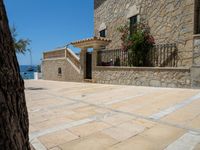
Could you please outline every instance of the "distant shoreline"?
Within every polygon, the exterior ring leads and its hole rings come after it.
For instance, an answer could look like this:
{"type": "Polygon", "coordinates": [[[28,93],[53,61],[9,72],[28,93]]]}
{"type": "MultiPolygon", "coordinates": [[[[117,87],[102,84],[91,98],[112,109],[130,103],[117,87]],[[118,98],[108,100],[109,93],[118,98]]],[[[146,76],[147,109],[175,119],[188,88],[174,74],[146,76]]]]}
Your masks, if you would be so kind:
{"type": "Polygon", "coordinates": [[[20,65],[20,73],[23,79],[27,80],[32,79],[34,79],[34,72],[37,72],[37,66],[33,65],[35,66],[25,65],[20,65]],[[26,70],[30,67],[34,67],[33,68],[34,71],[28,71],[26,70]]]}

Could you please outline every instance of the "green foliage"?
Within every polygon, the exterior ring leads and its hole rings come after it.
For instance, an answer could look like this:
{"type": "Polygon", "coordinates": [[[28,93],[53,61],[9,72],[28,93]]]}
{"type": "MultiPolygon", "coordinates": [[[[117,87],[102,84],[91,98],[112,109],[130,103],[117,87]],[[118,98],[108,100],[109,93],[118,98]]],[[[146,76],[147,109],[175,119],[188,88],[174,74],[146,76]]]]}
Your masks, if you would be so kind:
{"type": "Polygon", "coordinates": [[[17,33],[16,28],[13,26],[11,29],[12,39],[13,37],[14,46],[16,53],[19,53],[24,54],[28,51],[30,51],[30,48],[28,48],[31,42],[32,41],[28,39],[24,39],[20,38],[22,39],[17,39],[18,34],[17,33]]]}
{"type": "Polygon", "coordinates": [[[37,72],[40,73],[41,73],[41,66],[39,65],[37,65],[37,72]]]}
{"type": "Polygon", "coordinates": [[[122,48],[124,51],[128,51],[128,60],[129,66],[148,66],[149,64],[148,59],[148,55],[150,50],[153,46],[155,43],[153,36],[150,34],[150,30],[148,26],[149,25],[147,25],[140,23],[134,27],[132,34],[130,32],[130,26],[126,24],[118,29],[121,34],[122,34],[121,38],[122,42],[122,48]]]}

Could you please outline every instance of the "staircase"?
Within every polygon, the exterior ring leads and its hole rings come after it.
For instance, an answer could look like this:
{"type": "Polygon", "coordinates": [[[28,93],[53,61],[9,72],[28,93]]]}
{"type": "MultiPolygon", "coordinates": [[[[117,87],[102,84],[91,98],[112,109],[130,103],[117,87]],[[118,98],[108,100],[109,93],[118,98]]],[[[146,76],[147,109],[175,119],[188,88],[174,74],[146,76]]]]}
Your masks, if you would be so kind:
{"type": "Polygon", "coordinates": [[[66,57],[68,62],[80,73],[81,66],[80,63],[80,59],[73,51],[68,48],[65,50],[65,57],[66,57]]]}

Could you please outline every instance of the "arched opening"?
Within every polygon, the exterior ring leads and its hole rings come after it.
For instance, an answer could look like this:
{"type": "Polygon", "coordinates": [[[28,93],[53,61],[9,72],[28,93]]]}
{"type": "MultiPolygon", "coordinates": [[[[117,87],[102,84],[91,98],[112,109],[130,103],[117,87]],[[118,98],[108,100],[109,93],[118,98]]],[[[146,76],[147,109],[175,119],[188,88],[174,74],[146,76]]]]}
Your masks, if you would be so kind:
{"type": "Polygon", "coordinates": [[[62,70],[60,66],[58,69],[58,75],[61,76],[62,74],[62,70]]]}

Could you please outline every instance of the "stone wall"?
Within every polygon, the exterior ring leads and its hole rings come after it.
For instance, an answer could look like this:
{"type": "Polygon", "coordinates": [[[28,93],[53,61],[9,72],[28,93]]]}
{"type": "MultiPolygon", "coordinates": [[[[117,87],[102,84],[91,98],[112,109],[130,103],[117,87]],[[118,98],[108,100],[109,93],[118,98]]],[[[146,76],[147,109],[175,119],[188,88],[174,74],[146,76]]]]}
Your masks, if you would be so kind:
{"type": "Polygon", "coordinates": [[[106,0],[95,0],[94,3],[94,9],[96,9],[102,5],[106,0]]]}
{"type": "Polygon", "coordinates": [[[194,35],[194,57],[193,61],[194,61],[193,65],[198,66],[200,66],[200,35],[196,35],[195,37],[194,35]]]}
{"type": "Polygon", "coordinates": [[[66,48],[63,48],[58,50],[46,52],[43,53],[43,58],[45,59],[54,58],[58,58],[65,57],[65,54],[66,48]]]}
{"type": "Polygon", "coordinates": [[[140,20],[148,23],[151,29],[151,32],[155,38],[157,44],[162,43],[177,43],[179,52],[179,61],[178,66],[192,66],[192,56],[194,25],[194,0],[95,0],[95,35],[99,37],[99,30],[102,24],[106,26],[107,32],[107,37],[113,40],[107,48],[110,49],[120,48],[121,46],[120,34],[117,30],[118,27],[128,22],[129,21],[128,17],[129,13],[135,13],[139,12],[140,20]]]}
{"type": "Polygon", "coordinates": [[[130,67],[132,68],[126,67],[123,68],[119,67],[96,67],[93,71],[93,81],[97,83],[113,84],[126,85],[148,86],[158,87],[162,87],[183,88],[191,88],[191,76],[190,69],[180,68],[136,68],[130,67]]]}
{"type": "Polygon", "coordinates": [[[80,73],[80,70],[71,62],[70,64],[70,60],[67,58],[57,58],[59,59],[55,59],[43,60],[42,65],[42,67],[43,79],[47,80],[64,81],[71,81],[78,82],[82,81],[82,77],[80,73]],[[58,74],[58,68],[61,68],[62,72],[62,74],[58,74]]]}
{"type": "Polygon", "coordinates": [[[195,88],[200,88],[200,35],[195,35],[194,38],[194,48],[193,61],[193,65],[191,69],[192,73],[191,72],[192,80],[192,86],[195,88]]]}

